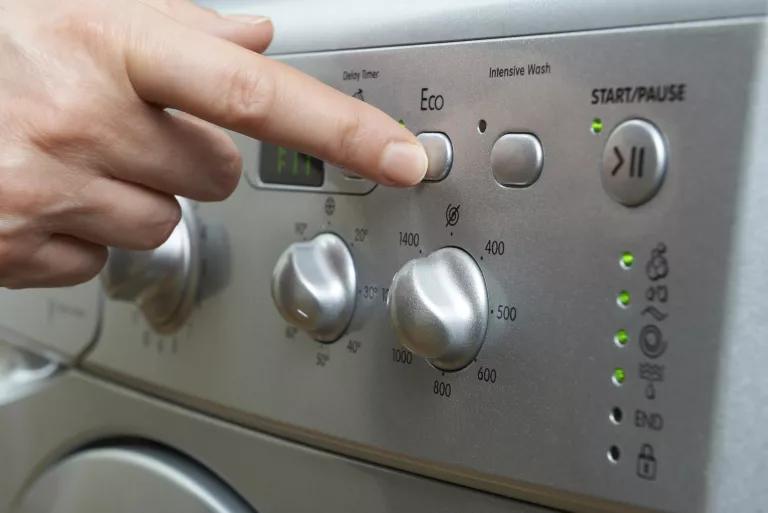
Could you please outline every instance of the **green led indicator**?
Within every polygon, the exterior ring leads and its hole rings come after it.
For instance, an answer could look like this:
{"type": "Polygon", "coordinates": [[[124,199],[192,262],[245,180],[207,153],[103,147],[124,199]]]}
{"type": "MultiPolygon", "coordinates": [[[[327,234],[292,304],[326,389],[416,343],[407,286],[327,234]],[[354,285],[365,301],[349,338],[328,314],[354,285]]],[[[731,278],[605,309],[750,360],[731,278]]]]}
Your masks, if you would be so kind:
{"type": "Polygon", "coordinates": [[[625,290],[623,290],[618,294],[617,298],[617,302],[620,306],[624,307],[628,307],[631,301],[631,296],[629,292],[625,290]]]}
{"type": "Polygon", "coordinates": [[[614,336],[614,340],[618,346],[623,346],[627,344],[629,340],[629,336],[626,330],[624,329],[619,329],[614,336]]]}
{"type": "Polygon", "coordinates": [[[597,134],[601,133],[604,127],[602,120],[599,118],[594,118],[591,124],[591,131],[595,134],[597,134]]]}
{"type": "Polygon", "coordinates": [[[623,384],[626,378],[626,374],[623,368],[616,368],[613,373],[612,378],[614,384],[619,385],[623,384]]]}
{"type": "Polygon", "coordinates": [[[623,268],[628,269],[632,267],[634,263],[635,259],[634,255],[630,252],[627,251],[622,254],[621,260],[621,264],[623,268]]]}
{"type": "Polygon", "coordinates": [[[406,126],[406,125],[403,119],[399,119],[398,122],[401,126],[405,128],[406,126]]]}

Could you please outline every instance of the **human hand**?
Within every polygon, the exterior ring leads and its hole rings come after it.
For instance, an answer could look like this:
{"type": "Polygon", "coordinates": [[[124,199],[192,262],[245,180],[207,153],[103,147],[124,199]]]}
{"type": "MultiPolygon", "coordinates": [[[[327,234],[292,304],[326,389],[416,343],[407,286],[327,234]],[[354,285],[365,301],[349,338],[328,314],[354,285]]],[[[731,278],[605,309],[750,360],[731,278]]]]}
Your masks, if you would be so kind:
{"type": "Polygon", "coordinates": [[[258,55],[270,42],[273,28],[267,19],[255,17],[224,17],[183,0],[0,0],[0,285],[8,287],[61,286],[84,282],[97,274],[107,258],[106,246],[145,250],[159,246],[173,230],[181,215],[174,194],[204,201],[225,199],[240,180],[241,160],[233,141],[217,125],[308,153],[385,184],[400,186],[417,184],[424,176],[427,157],[413,135],[381,111],[339,92],[287,66],[258,55]]]}

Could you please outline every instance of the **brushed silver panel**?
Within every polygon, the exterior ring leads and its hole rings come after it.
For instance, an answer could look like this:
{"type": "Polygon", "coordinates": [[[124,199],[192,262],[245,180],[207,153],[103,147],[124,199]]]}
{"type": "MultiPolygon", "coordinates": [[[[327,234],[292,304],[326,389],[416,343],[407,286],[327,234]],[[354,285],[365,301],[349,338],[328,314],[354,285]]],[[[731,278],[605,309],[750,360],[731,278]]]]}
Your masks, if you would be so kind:
{"type": "Polygon", "coordinates": [[[169,451],[149,446],[119,446],[92,448],[69,456],[53,465],[34,480],[13,508],[14,513],[92,513],[118,510],[123,513],[170,512],[203,513],[254,513],[236,494],[203,468],[169,451]]]}
{"type": "Polygon", "coordinates": [[[94,279],[87,283],[76,287],[49,289],[16,290],[0,289],[0,337],[9,342],[33,348],[38,351],[56,355],[57,360],[72,361],[82,354],[96,338],[99,326],[101,305],[101,291],[99,281],[94,279]]]}
{"type": "MultiPolygon", "coordinates": [[[[194,413],[71,371],[44,382],[34,393],[10,402],[0,397],[0,459],[3,469],[0,485],[0,512],[8,513],[12,504],[35,477],[84,445],[113,440],[151,442],[184,454],[208,471],[202,476],[200,470],[174,458],[174,467],[207,482],[212,472],[258,512],[279,513],[417,513],[447,511],[481,511],[485,513],[544,513],[550,510],[372,465],[305,447],[194,413]]],[[[124,509],[141,505],[145,489],[131,488],[137,499],[123,504],[124,509]]],[[[182,513],[186,510],[155,508],[143,512],[182,513]]],[[[118,510],[116,506],[108,509],[81,510],[82,513],[99,513],[118,510]]]]}
{"type": "MultiPolygon", "coordinates": [[[[743,142],[761,20],[718,22],[455,44],[286,56],[288,62],[351,94],[361,86],[343,81],[344,69],[379,69],[379,80],[364,84],[366,98],[417,131],[439,131],[448,134],[455,146],[453,170],[445,180],[404,191],[378,187],[366,196],[334,196],[331,210],[328,195],[259,190],[244,182],[227,203],[198,205],[202,222],[225,228],[230,249],[226,286],[208,294],[184,329],[173,338],[153,335],[131,308],[114,303],[106,305],[103,334],[85,367],[248,424],[388,464],[525,499],[582,511],[704,511],[713,405],[721,341],[728,338],[723,322],[734,224],[739,220],[735,202],[742,175],[743,142]],[[459,372],[443,375],[425,362],[399,363],[383,297],[393,275],[407,260],[445,246],[461,246],[478,261],[486,281],[492,311],[486,340],[476,363],[459,372]],[[349,242],[359,273],[358,305],[348,334],[331,346],[321,345],[288,328],[271,305],[269,282],[274,262],[288,244],[324,231],[335,231],[349,242]],[[623,121],[637,116],[652,121],[668,139],[668,172],[660,192],[645,205],[628,210],[608,197],[600,183],[600,163],[608,132],[623,121]],[[544,148],[544,168],[538,181],[526,189],[503,188],[492,178],[489,156],[493,141],[508,132],[534,133],[544,148]],[[685,102],[591,104],[594,88],[686,83],[685,102]],[[546,64],[550,73],[507,79],[488,78],[491,67],[546,64]],[[662,330],[664,354],[646,357],[637,338],[652,335],[651,324],[662,330]],[[644,446],[652,446],[657,466],[652,479],[637,474],[644,446]],[[445,96],[441,111],[420,110],[423,89],[445,96]],[[630,343],[618,348],[612,338],[621,327],[630,333],[630,343]],[[631,271],[618,264],[625,250],[637,256],[631,271]],[[504,241],[504,255],[486,252],[489,241],[504,241]],[[616,305],[619,292],[628,290],[632,299],[627,309],[616,305]],[[440,382],[452,385],[450,398],[432,393],[440,382]],[[405,232],[420,234],[418,246],[401,243],[405,232]],[[589,128],[598,116],[607,129],[596,135],[589,128]],[[614,407],[623,409],[619,426],[609,419],[614,407]],[[487,382],[482,369],[494,369],[495,382],[487,382]],[[481,118],[488,124],[484,134],[476,129],[481,118]],[[606,454],[615,450],[620,458],[613,464],[606,454]]],[[[247,169],[256,142],[238,136],[247,169]]]]}
{"type": "Polygon", "coordinates": [[[260,14],[272,17],[276,28],[274,41],[268,52],[277,54],[453,41],[645,25],[766,14],[765,0],[647,0],[640,2],[633,0],[542,0],[532,1],[510,0],[387,0],[335,0],[331,3],[323,1],[289,0],[197,0],[201,4],[227,12],[260,14]]]}

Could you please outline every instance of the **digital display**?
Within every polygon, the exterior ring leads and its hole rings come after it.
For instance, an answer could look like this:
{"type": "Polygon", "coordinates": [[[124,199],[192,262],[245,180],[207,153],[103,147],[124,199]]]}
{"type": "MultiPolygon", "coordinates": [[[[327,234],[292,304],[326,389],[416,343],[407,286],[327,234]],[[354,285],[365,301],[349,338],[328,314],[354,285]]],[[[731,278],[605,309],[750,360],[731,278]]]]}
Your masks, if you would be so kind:
{"type": "Polygon", "coordinates": [[[324,162],[314,157],[279,146],[264,143],[262,146],[259,173],[261,181],[265,183],[295,186],[318,187],[322,186],[324,182],[324,162]]]}

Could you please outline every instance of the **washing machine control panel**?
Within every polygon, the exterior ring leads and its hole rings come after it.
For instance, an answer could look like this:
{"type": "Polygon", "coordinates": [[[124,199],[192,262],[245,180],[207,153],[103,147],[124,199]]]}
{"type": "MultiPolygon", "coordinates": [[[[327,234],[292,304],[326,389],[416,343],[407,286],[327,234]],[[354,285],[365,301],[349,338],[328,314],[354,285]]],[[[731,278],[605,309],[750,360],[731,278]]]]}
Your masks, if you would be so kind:
{"type": "Polygon", "coordinates": [[[355,97],[380,107],[418,135],[431,160],[425,182],[409,190],[378,186],[314,157],[233,134],[244,158],[244,178],[233,196],[221,204],[188,204],[183,229],[154,254],[113,254],[103,281],[107,293],[98,341],[83,362],[83,369],[249,426],[377,462],[535,502],[578,511],[700,511],[705,503],[720,353],[727,340],[726,303],[755,57],[762,19],[739,19],[531,37],[289,55],[276,57],[355,97]]]}

